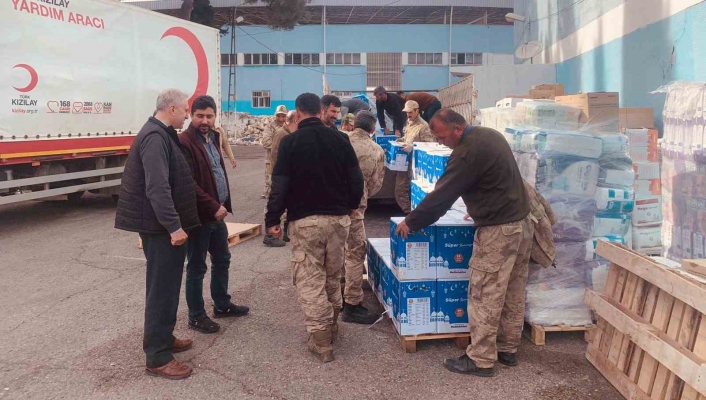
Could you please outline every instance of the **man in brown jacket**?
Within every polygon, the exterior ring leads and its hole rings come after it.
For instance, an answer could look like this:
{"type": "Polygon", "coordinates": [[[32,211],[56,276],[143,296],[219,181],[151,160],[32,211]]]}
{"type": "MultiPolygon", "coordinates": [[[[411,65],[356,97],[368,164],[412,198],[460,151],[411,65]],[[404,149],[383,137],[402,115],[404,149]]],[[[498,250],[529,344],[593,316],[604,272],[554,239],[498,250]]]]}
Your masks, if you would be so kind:
{"type": "Polygon", "coordinates": [[[492,129],[481,127],[471,127],[461,115],[449,109],[441,109],[432,120],[430,125],[439,142],[453,149],[444,173],[439,179],[435,187],[398,227],[397,232],[405,238],[409,232],[429,226],[443,216],[456,200],[461,196],[477,228],[470,265],[471,271],[468,300],[471,342],[464,354],[457,358],[446,359],[444,363],[447,369],[453,372],[484,377],[493,376],[495,360],[510,366],[518,365],[516,353],[520,343],[524,317],[526,282],[534,232],[530,204],[520,172],[508,143],[500,133],[492,129]]]}
{"type": "MultiPolygon", "coordinates": [[[[434,138],[428,124],[420,116],[419,105],[414,101],[407,101],[403,110],[407,115],[408,120],[404,130],[404,136],[396,141],[403,142],[404,146],[403,150],[411,155],[414,142],[433,142],[434,138]]],[[[408,171],[404,172],[396,172],[395,198],[398,204],[404,213],[408,214],[411,210],[410,191],[412,162],[409,162],[408,171]]]]}
{"type": "Polygon", "coordinates": [[[213,318],[235,317],[247,314],[250,308],[233,304],[228,289],[230,254],[228,243],[228,229],[224,221],[228,212],[232,212],[230,189],[220,146],[220,134],[213,129],[217,107],[213,98],[209,96],[200,96],[193,101],[191,113],[191,123],[187,130],[180,134],[179,138],[190,165],[195,184],[198,214],[202,226],[193,230],[187,243],[187,273],[185,291],[189,314],[188,327],[203,333],[216,333],[221,326],[210,319],[205,310],[203,296],[203,279],[207,270],[206,257],[210,252],[211,266],[211,277],[210,290],[213,301],[213,318]]]}

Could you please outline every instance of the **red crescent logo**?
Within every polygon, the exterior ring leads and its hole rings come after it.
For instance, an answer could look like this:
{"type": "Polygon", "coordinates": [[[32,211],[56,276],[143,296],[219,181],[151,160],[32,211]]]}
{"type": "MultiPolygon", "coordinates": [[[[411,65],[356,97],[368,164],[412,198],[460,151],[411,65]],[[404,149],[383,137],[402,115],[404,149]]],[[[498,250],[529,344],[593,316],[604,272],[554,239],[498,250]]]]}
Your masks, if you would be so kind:
{"type": "Polygon", "coordinates": [[[194,55],[197,66],[197,80],[196,87],[192,96],[188,102],[190,108],[196,97],[207,94],[209,78],[208,64],[205,51],[197,37],[190,31],[182,27],[172,27],[165,32],[161,38],[162,39],[171,36],[175,36],[183,40],[190,48],[194,55]]]}
{"type": "Polygon", "coordinates": [[[34,89],[38,82],[38,75],[35,69],[27,64],[17,64],[12,68],[20,68],[24,69],[29,72],[30,76],[30,82],[25,88],[12,87],[16,90],[23,93],[28,92],[34,89]]]}

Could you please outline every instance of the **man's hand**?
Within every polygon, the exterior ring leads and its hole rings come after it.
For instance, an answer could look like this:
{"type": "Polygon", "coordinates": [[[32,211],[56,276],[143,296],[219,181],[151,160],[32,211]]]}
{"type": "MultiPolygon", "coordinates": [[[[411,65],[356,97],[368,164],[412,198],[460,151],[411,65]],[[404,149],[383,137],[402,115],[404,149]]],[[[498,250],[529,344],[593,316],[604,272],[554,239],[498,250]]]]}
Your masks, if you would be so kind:
{"type": "Polygon", "coordinates": [[[410,230],[406,223],[406,221],[402,221],[397,227],[395,233],[400,236],[404,239],[408,239],[407,238],[409,234],[410,230]]]}
{"type": "Polygon", "coordinates": [[[276,238],[280,238],[282,235],[282,229],[280,225],[276,225],[269,228],[267,228],[267,234],[272,237],[276,238]]]}
{"type": "Polygon", "coordinates": [[[401,137],[402,137],[402,132],[399,130],[395,130],[394,133],[396,136],[401,137]]]}
{"type": "Polygon", "coordinates": [[[188,238],[188,236],[184,230],[180,229],[171,234],[171,242],[172,246],[181,246],[185,244],[188,238]]]}
{"type": "Polygon", "coordinates": [[[403,151],[407,153],[411,153],[413,150],[413,145],[405,145],[402,149],[403,151]]]}
{"type": "Polygon", "coordinates": [[[385,135],[389,135],[390,133],[390,132],[389,128],[385,127],[384,129],[385,135]]]}
{"type": "Polygon", "coordinates": [[[215,214],[214,216],[217,221],[220,221],[224,219],[227,215],[227,211],[225,207],[223,206],[221,206],[215,214]]]}
{"type": "Polygon", "coordinates": [[[237,166],[237,163],[235,159],[231,159],[230,162],[231,160],[231,165],[234,170],[237,166]]]}
{"type": "Polygon", "coordinates": [[[465,220],[470,220],[471,218],[469,214],[465,214],[463,218],[465,220]]]}

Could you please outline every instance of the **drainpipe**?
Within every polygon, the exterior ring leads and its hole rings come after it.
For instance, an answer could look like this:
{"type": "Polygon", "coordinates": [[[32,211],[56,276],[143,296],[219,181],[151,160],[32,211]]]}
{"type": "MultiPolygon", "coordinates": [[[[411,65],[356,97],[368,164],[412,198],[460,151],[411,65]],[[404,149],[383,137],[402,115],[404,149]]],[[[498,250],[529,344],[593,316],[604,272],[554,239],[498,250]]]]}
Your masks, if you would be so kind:
{"type": "Polygon", "coordinates": [[[448,69],[448,85],[451,85],[451,61],[452,41],[452,37],[453,15],[453,6],[451,6],[450,16],[449,33],[449,51],[448,60],[449,64],[448,69]]]}

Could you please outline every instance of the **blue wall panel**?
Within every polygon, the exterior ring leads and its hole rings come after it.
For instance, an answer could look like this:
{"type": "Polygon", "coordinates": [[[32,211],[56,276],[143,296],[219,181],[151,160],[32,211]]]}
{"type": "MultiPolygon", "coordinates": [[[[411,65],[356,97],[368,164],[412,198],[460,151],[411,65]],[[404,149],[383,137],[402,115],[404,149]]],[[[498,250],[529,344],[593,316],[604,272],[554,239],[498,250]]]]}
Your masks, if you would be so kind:
{"type": "Polygon", "coordinates": [[[404,91],[435,91],[443,87],[448,85],[448,66],[415,66],[405,65],[402,76],[402,86],[404,91]]]}
{"type": "Polygon", "coordinates": [[[591,51],[557,65],[557,82],[564,83],[567,93],[599,91],[619,91],[621,107],[654,107],[657,126],[661,128],[661,114],[664,104],[664,95],[648,93],[663,85],[676,80],[706,81],[706,47],[703,42],[706,37],[706,1],[666,19],[645,27],[591,51]]]}

